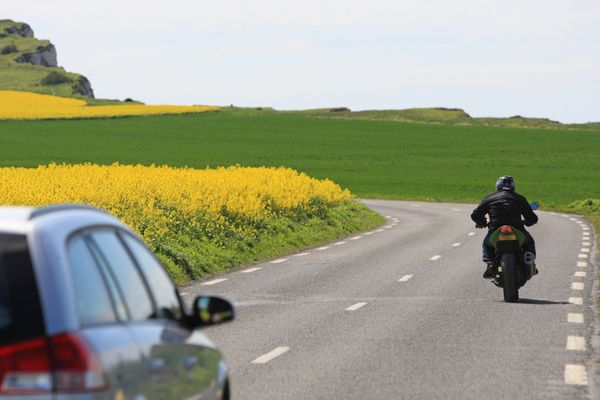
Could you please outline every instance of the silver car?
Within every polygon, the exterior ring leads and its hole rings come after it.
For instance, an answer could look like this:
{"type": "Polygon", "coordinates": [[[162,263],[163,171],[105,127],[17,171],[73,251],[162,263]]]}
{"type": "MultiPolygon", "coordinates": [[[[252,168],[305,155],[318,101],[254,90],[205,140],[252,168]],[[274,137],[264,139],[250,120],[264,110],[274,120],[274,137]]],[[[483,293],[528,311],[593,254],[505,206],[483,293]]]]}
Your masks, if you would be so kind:
{"type": "Polygon", "coordinates": [[[72,205],[62,205],[42,208],[0,207],[0,398],[31,399],[135,399],[229,399],[228,369],[218,349],[198,328],[232,320],[234,313],[231,303],[216,297],[198,297],[193,303],[193,310],[189,313],[175,286],[161,265],[132,230],[111,215],[91,207],[72,205]]]}

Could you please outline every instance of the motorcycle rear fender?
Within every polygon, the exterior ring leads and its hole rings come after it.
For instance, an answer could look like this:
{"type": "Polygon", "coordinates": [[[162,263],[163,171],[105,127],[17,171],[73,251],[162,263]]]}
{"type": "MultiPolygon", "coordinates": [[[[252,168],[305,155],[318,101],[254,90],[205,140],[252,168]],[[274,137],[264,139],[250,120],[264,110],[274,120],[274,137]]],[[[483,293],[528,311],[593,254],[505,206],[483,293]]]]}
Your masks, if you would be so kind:
{"type": "Polygon", "coordinates": [[[525,234],[521,231],[511,226],[505,226],[512,228],[512,233],[501,233],[500,231],[504,226],[494,231],[490,236],[489,241],[492,247],[494,247],[498,251],[506,252],[504,251],[513,251],[517,250],[521,248],[525,242],[526,238],[525,234]],[[499,239],[500,234],[504,236],[503,240],[499,239]]]}

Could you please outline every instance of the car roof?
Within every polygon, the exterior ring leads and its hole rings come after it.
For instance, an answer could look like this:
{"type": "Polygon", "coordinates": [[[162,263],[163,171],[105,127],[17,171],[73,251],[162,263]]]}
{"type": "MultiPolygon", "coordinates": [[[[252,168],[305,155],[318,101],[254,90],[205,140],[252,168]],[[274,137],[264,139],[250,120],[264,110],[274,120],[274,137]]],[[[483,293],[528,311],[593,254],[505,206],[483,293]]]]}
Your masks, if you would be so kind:
{"type": "MultiPolygon", "coordinates": [[[[58,204],[41,207],[22,207],[0,206],[0,232],[7,233],[25,233],[30,226],[43,219],[42,217],[72,211],[86,212],[86,214],[101,217],[106,217],[111,215],[102,210],[91,206],[81,204],[58,204]]],[[[61,214],[66,216],[68,214],[61,214]]]]}

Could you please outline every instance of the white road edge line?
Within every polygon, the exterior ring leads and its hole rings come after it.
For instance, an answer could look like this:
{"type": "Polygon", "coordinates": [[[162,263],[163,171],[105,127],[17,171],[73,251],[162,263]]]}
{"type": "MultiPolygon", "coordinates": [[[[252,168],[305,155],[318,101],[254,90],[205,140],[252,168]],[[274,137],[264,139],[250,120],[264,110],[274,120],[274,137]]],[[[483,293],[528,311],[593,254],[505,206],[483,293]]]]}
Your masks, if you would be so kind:
{"type": "Polygon", "coordinates": [[[581,336],[574,336],[570,335],[567,338],[566,350],[577,351],[585,351],[586,347],[585,338],[581,336]]]}
{"type": "Polygon", "coordinates": [[[577,263],[577,267],[581,267],[584,268],[588,266],[587,262],[583,261],[578,261],[577,263]]]}
{"type": "Polygon", "coordinates": [[[586,277],[587,273],[584,271],[576,271],[574,275],[576,277],[586,277]]]}
{"type": "Polygon", "coordinates": [[[284,262],[288,260],[287,258],[280,258],[282,259],[278,259],[271,262],[273,264],[283,263],[284,262]]]}
{"type": "Polygon", "coordinates": [[[581,248],[581,253],[589,253],[590,251],[590,249],[588,248],[581,248]]]}
{"type": "Polygon", "coordinates": [[[330,248],[329,246],[323,246],[316,249],[318,251],[322,251],[326,250],[330,248]]]}
{"type": "Polygon", "coordinates": [[[587,373],[586,369],[584,365],[572,364],[566,364],[564,374],[564,380],[566,384],[577,385],[588,385],[588,380],[587,373]]]}
{"type": "Polygon", "coordinates": [[[583,303],[583,299],[580,297],[569,297],[568,302],[571,304],[578,305],[582,305],[583,303]]]}
{"type": "Polygon", "coordinates": [[[568,313],[568,317],[567,320],[569,323],[573,323],[582,324],[584,321],[584,317],[582,313],[568,313]]]}
{"type": "Polygon", "coordinates": [[[582,242],[582,246],[591,246],[591,243],[589,242],[584,242],[586,241],[582,242]]]}
{"type": "Polygon", "coordinates": [[[362,236],[356,236],[354,237],[353,237],[349,240],[357,240],[362,238],[362,236]]]}
{"type": "Polygon", "coordinates": [[[441,258],[443,257],[440,255],[435,255],[429,259],[432,261],[436,261],[440,259],[441,258]]]}
{"type": "Polygon", "coordinates": [[[584,283],[580,282],[572,282],[571,287],[572,290],[584,290],[584,283]]]}
{"type": "Polygon", "coordinates": [[[302,252],[304,253],[295,254],[295,257],[300,257],[312,254],[309,252],[302,252]]]}
{"type": "Polygon", "coordinates": [[[249,273],[257,271],[263,269],[260,267],[253,267],[255,268],[250,268],[239,272],[243,273],[249,273]]]}
{"type": "Polygon", "coordinates": [[[342,241],[334,243],[334,245],[343,245],[347,243],[348,242],[342,241]]]}
{"type": "Polygon", "coordinates": [[[578,256],[578,258],[587,258],[590,256],[586,253],[580,253],[578,256]]]}
{"type": "Polygon", "coordinates": [[[405,282],[409,280],[414,276],[412,275],[405,275],[398,280],[400,282],[405,282]]]}
{"type": "Polygon", "coordinates": [[[368,303],[366,302],[359,302],[345,309],[347,311],[355,311],[363,307],[368,303]]]}
{"type": "Polygon", "coordinates": [[[288,347],[278,347],[273,350],[272,351],[261,356],[252,361],[253,364],[265,364],[277,357],[278,357],[283,354],[290,350],[290,348],[288,347]]]}
{"type": "Polygon", "coordinates": [[[227,280],[227,278],[219,278],[221,279],[217,279],[202,283],[202,285],[209,286],[215,285],[219,283],[223,282],[227,280]]]}

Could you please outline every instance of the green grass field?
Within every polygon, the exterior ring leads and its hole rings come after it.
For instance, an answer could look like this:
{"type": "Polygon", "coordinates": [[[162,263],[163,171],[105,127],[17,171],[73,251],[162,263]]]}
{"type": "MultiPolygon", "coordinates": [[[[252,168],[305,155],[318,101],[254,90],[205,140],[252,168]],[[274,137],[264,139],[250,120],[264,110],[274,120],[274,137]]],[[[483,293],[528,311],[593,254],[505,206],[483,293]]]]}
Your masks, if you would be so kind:
{"type": "Polygon", "coordinates": [[[79,163],[84,162],[162,164],[202,168],[236,164],[251,166],[288,166],[320,178],[330,178],[361,197],[458,201],[476,201],[492,189],[498,175],[509,174],[516,178],[518,187],[528,198],[549,206],[564,206],[576,200],[600,197],[600,131],[578,131],[555,129],[529,129],[413,123],[390,121],[324,118],[298,113],[250,113],[233,110],[224,111],[192,115],[101,120],[0,122],[0,164],[4,166],[33,166],[55,162],[79,163]]]}

